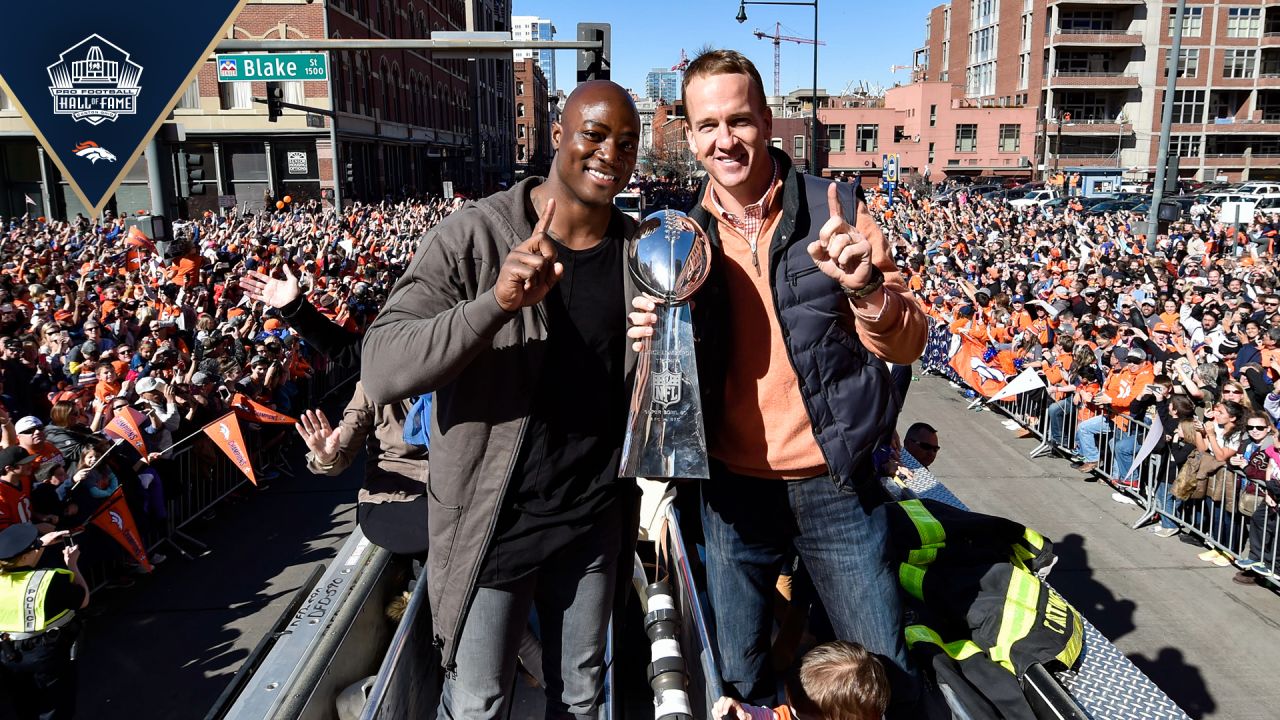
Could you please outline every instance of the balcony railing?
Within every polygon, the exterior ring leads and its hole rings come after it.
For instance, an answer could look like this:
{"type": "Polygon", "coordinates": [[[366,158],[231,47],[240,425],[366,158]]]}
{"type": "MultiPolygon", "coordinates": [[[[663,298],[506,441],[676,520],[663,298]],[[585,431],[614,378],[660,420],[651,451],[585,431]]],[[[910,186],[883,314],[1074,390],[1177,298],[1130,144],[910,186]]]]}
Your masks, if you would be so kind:
{"type": "Polygon", "coordinates": [[[1120,29],[1114,28],[1100,29],[1092,28],[1088,29],[1082,28],[1056,28],[1056,34],[1071,35],[1134,35],[1138,34],[1126,29],[1120,29]]]}
{"type": "Polygon", "coordinates": [[[1139,78],[1136,73],[1115,72],[1109,71],[1081,70],[1054,70],[1052,74],[1055,77],[1096,77],[1119,78],[1139,78]]]}

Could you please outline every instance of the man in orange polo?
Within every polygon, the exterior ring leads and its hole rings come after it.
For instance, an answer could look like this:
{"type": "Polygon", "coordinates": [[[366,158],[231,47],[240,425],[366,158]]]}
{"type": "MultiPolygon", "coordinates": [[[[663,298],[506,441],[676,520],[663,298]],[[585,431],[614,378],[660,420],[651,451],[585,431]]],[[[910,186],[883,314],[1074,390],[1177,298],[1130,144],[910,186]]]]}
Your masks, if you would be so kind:
{"type": "MultiPolygon", "coordinates": [[[[776,706],[777,684],[769,658],[773,585],[785,560],[795,552],[808,570],[839,639],[859,642],[883,658],[894,689],[890,718],[915,717],[919,688],[907,661],[902,632],[903,617],[896,576],[886,556],[887,528],[871,458],[874,450],[892,436],[900,406],[884,362],[909,364],[921,356],[927,337],[927,318],[908,293],[883,235],[862,202],[838,191],[849,186],[798,173],[786,154],[771,148],[772,118],[757,68],[739,52],[716,50],[701,54],[683,75],[687,143],[709,176],[690,215],[707,230],[714,252],[710,277],[694,297],[693,314],[712,476],[701,484],[702,515],[708,554],[708,583],[726,693],[754,705],[776,706]]],[[[652,301],[636,297],[631,338],[649,337],[656,318],[652,301]]]]}

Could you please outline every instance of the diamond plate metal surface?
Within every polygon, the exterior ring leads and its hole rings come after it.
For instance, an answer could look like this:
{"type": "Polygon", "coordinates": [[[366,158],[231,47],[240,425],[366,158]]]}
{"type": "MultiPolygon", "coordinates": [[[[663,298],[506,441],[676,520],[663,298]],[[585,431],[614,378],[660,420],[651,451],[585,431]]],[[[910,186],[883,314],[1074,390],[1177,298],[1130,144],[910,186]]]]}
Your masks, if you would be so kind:
{"type": "MultiPolygon", "coordinates": [[[[1055,673],[1056,678],[1093,720],[1189,720],[1189,716],[1108,640],[1086,619],[1084,623],[1084,650],[1076,671],[1055,673]]],[[[966,510],[966,505],[904,449],[901,454],[901,466],[913,472],[913,478],[905,484],[919,497],[935,500],[966,510]]]]}

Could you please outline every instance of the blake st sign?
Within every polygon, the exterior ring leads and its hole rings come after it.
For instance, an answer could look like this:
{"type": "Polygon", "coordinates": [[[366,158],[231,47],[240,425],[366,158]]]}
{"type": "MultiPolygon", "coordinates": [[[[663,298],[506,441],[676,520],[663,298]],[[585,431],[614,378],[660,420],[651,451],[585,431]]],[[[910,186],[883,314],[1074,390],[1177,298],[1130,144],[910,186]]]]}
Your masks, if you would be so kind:
{"type": "Polygon", "coordinates": [[[216,59],[218,82],[327,80],[327,57],[325,53],[271,53],[257,54],[218,55],[216,59]]]}

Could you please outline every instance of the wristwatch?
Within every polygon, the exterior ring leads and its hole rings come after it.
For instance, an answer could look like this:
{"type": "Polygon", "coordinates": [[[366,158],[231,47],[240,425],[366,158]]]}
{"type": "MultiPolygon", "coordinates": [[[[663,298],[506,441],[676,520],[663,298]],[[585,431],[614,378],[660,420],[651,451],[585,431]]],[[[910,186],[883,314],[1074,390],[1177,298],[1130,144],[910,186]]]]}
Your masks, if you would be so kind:
{"type": "Polygon", "coordinates": [[[878,290],[883,286],[885,279],[883,273],[874,263],[871,267],[871,274],[869,280],[861,287],[857,289],[852,289],[842,286],[843,290],[848,297],[853,300],[859,300],[868,296],[878,290]]]}

